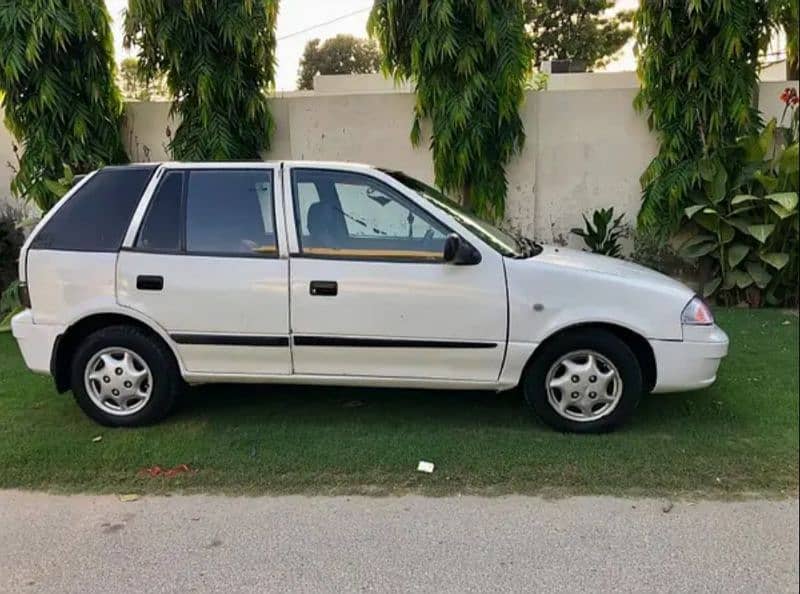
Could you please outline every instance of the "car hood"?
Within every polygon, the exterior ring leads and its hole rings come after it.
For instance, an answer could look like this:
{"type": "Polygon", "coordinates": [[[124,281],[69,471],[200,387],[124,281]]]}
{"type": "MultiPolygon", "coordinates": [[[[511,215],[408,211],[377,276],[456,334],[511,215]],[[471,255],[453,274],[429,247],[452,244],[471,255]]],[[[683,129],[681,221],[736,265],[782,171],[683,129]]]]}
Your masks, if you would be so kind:
{"type": "Polygon", "coordinates": [[[682,293],[691,292],[684,284],[656,271],[637,264],[620,259],[568,248],[549,246],[544,246],[542,251],[534,260],[559,267],[627,278],[633,280],[642,281],[667,290],[676,290],[682,293]]]}

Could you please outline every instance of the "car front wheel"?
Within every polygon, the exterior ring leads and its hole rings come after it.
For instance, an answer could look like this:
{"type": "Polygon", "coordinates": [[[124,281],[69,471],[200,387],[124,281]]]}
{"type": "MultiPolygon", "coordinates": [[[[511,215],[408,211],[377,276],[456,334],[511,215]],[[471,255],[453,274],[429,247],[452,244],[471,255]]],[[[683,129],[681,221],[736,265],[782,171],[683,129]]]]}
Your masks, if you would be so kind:
{"type": "Polygon", "coordinates": [[[523,388],[526,400],[544,422],[558,430],[582,433],[596,433],[612,430],[628,419],[639,403],[643,390],[642,374],[638,360],[627,344],[612,333],[601,329],[583,329],[564,333],[544,344],[526,370],[523,379],[523,388]]]}
{"type": "Polygon", "coordinates": [[[111,426],[138,426],[155,422],[167,415],[173,407],[181,385],[179,373],[172,353],[159,339],[140,329],[132,326],[110,326],[90,334],[79,346],[73,358],[71,374],[71,387],[77,403],[88,416],[101,424],[111,426]]]}

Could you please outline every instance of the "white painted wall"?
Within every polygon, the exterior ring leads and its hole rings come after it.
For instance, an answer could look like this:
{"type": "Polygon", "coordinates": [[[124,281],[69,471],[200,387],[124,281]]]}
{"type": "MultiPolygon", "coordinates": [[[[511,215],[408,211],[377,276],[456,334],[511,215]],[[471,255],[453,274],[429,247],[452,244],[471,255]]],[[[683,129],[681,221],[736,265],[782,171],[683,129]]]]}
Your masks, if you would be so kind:
{"type": "MultiPolygon", "coordinates": [[[[560,75],[571,79],[544,92],[529,93],[521,112],[528,137],[523,152],[508,165],[509,192],[507,203],[507,224],[547,242],[564,238],[578,245],[568,229],[581,223],[580,215],[601,207],[614,206],[618,212],[626,212],[628,222],[634,222],[640,201],[639,177],[658,147],[655,138],[648,131],[645,119],[631,107],[636,90],[628,74],[605,79],[607,88],[584,88],[602,74],[560,75]]],[[[324,93],[282,93],[270,102],[277,126],[271,149],[263,156],[268,159],[311,159],[357,161],[399,169],[432,183],[434,170],[426,143],[414,149],[409,140],[414,95],[404,90],[377,89],[346,93],[329,80],[324,93]]],[[[176,129],[176,122],[170,120],[168,103],[133,103],[128,104],[124,135],[132,161],[168,161],[166,128],[176,129]]],[[[760,104],[765,117],[780,116],[783,107],[777,98],[787,82],[763,82],[760,87],[760,104]]],[[[8,132],[0,127],[0,201],[10,194],[8,187],[12,172],[4,163],[14,161],[8,132]]],[[[367,90],[376,81],[364,81],[367,90]]]]}

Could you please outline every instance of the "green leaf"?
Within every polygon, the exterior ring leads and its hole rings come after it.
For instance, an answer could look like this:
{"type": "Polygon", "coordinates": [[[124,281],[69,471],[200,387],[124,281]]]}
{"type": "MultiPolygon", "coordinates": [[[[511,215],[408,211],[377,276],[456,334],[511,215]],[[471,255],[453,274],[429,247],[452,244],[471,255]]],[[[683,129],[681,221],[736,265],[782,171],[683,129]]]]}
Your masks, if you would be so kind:
{"type": "Polygon", "coordinates": [[[756,262],[748,262],[745,267],[746,267],[747,271],[757,286],[762,289],[766,287],[772,279],[772,275],[760,264],[756,262]]]}
{"type": "Polygon", "coordinates": [[[734,209],[730,212],[728,216],[732,216],[741,214],[747,212],[752,211],[760,206],[756,204],[750,204],[750,205],[734,209]]]}
{"type": "Polygon", "coordinates": [[[790,211],[777,204],[770,204],[769,206],[772,211],[777,215],[778,215],[780,219],[784,219],[791,216],[797,212],[795,211],[790,211]]]}
{"type": "Polygon", "coordinates": [[[716,277],[710,281],[703,286],[703,295],[707,298],[714,294],[714,293],[719,287],[722,282],[722,277],[716,277]]]}
{"type": "Polygon", "coordinates": [[[761,225],[749,225],[747,229],[748,233],[762,243],[766,241],[774,230],[775,225],[771,224],[763,224],[761,225]]]}
{"type": "Polygon", "coordinates": [[[741,194],[734,197],[729,203],[733,206],[744,202],[755,201],[759,201],[763,198],[757,196],[746,194],[741,194]]]}
{"type": "Polygon", "coordinates": [[[780,252],[768,252],[766,253],[760,253],[759,258],[777,270],[781,270],[788,264],[790,257],[788,254],[780,252]]]}
{"type": "Polygon", "coordinates": [[[723,244],[728,243],[732,241],[735,235],[734,228],[723,220],[719,220],[719,226],[718,233],[720,240],[723,244]]]}
{"type": "Polygon", "coordinates": [[[715,233],[719,230],[719,215],[706,212],[705,213],[705,208],[703,212],[697,215],[692,219],[704,228],[715,233]]]}
{"type": "Polygon", "coordinates": [[[778,185],[779,181],[776,177],[767,175],[759,171],[754,174],[754,178],[763,186],[766,191],[770,192],[776,189],[778,185]]]}
{"type": "Polygon", "coordinates": [[[800,168],[800,144],[794,143],[784,150],[779,161],[779,170],[783,175],[787,175],[798,172],[800,168]]]}
{"type": "Polygon", "coordinates": [[[714,204],[718,203],[725,198],[727,191],[727,172],[723,167],[719,167],[716,172],[713,181],[710,186],[709,194],[709,198],[714,204]]]}
{"type": "Polygon", "coordinates": [[[697,259],[710,253],[717,248],[717,243],[710,241],[706,242],[698,243],[686,246],[680,250],[680,255],[683,257],[689,259],[697,259]]]}
{"type": "Polygon", "coordinates": [[[705,158],[700,161],[698,168],[700,175],[702,179],[709,182],[713,180],[716,174],[717,166],[712,159],[705,158]]]}
{"type": "Polygon", "coordinates": [[[732,271],[729,271],[724,277],[721,287],[723,290],[728,291],[732,289],[736,284],[735,279],[732,275],[732,271]]]}
{"type": "Polygon", "coordinates": [[[750,247],[744,244],[739,243],[735,243],[728,248],[727,255],[728,264],[731,269],[736,268],[741,261],[746,257],[750,250],[750,247]]]}
{"type": "Polygon", "coordinates": [[[67,189],[64,185],[54,180],[46,179],[42,181],[47,188],[47,189],[59,199],[66,193],[67,189]]]}
{"type": "Polygon", "coordinates": [[[737,269],[728,272],[727,276],[730,281],[732,286],[734,285],[741,289],[743,289],[749,286],[754,282],[750,274],[744,271],[737,269]]]}
{"type": "Polygon", "coordinates": [[[759,145],[762,150],[762,154],[766,155],[774,143],[777,124],[777,119],[773,117],[767,122],[759,136],[759,145]]]}
{"type": "Polygon", "coordinates": [[[739,146],[744,149],[747,160],[751,162],[762,162],[766,154],[766,153],[762,148],[757,137],[753,136],[746,136],[739,141],[739,146]]]}
{"type": "Polygon", "coordinates": [[[779,204],[784,210],[790,211],[796,208],[798,204],[798,196],[797,192],[783,192],[781,193],[774,193],[766,195],[765,198],[779,204]]]}
{"type": "Polygon", "coordinates": [[[696,205],[688,207],[687,207],[684,212],[685,212],[686,216],[690,219],[697,213],[701,211],[706,206],[702,205],[696,205]]]}
{"type": "Polygon", "coordinates": [[[745,234],[750,234],[749,229],[750,223],[745,218],[741,217],[730,217],[726,219],[727,222],[741,232],[745,234]]]}

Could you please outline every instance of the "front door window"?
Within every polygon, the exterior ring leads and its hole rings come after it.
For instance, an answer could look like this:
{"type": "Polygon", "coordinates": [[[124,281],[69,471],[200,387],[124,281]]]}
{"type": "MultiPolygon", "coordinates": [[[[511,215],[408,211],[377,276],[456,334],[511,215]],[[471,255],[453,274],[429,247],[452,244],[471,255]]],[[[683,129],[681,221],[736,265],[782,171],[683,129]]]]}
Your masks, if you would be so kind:
{"type": "Polygon", "coordinates": [[[415,261],[441,261],[448,229],[410,201],[386,185],[371,177],[357,173],[307,169],[295,169],[292,174],[293,194],[295,202],[295,212],[301,255],[315,257],[415,261]]]}

